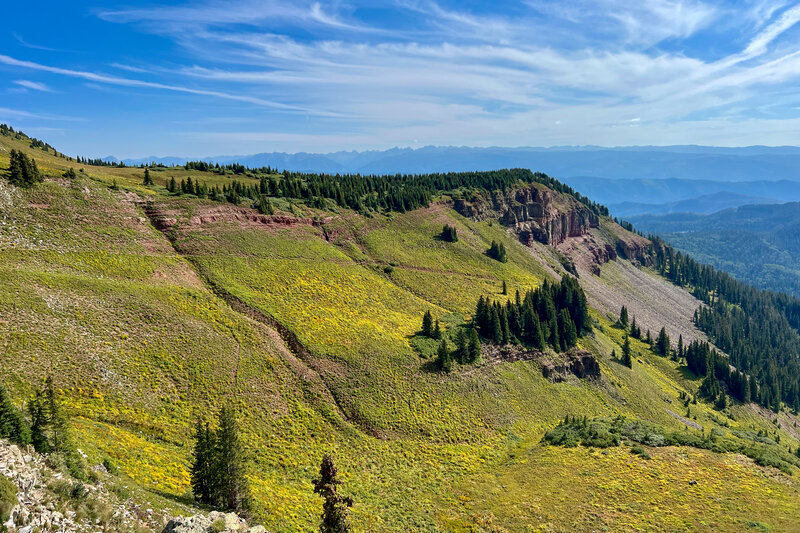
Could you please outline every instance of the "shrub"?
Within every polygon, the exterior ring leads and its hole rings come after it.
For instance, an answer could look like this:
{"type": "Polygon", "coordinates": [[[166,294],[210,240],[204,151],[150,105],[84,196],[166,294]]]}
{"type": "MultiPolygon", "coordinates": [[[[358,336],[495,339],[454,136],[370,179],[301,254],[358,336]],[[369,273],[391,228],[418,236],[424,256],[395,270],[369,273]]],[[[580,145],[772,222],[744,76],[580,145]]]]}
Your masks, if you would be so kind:
{"type": "Polygon", "coordinates": [[[644,459],[648,460],[652,458],[649,453],[640,446],[639,445],[635,445],[630,450],[632,454],[637,455],[644,459]]]}

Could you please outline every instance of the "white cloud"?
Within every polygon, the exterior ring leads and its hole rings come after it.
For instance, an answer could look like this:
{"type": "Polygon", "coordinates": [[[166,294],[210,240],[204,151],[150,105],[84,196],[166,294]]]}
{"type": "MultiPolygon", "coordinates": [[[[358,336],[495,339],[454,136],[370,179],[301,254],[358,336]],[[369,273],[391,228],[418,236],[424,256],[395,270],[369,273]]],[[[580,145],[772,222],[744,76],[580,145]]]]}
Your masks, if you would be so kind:
{"type": "Polygon", "coordinates": [[[40,82],[36,82],[28,80],[15,80],[14,83],[22,87],[32,90],[44,92],[53,92],[53,90],[45,84],[40,82]]]}

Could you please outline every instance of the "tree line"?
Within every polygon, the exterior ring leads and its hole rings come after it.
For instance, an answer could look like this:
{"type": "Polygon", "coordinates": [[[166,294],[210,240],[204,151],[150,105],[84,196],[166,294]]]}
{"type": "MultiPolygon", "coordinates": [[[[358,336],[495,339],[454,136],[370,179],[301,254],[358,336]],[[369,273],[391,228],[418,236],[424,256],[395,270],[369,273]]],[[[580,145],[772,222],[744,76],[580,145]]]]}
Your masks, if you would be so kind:
{"type": "MultiPolygon", "coordinates": [[[[685,287],[705,305],[695,312],[694,321],[698,329],[705,332],[714,344],[729,355],[728,363],[743,375],[752,376],[755,380],[747,379],[752,401],[777,412],[783,404],[795,410],[800,410],[800,299],[784,294],[756,289],[710,266],[699,263],[687,255],[676,251],[658,237],[651,236],[651,252],[655,268],[665,277],[677,285],[685,287]]],[[[735,380],[741,381],[739,376],[726,376],[722,370],[716,378],[737,389],[735,380]]]]}
{"type": "MultiPolygon", "coordinates": [[[[285,170],[282,174],[260,174],[259,183],[248,184],[235,180],[222,188],[206,188],[195,180],[189,188],[189,179],[179,188],[177,183],[166,182],[167,190],[239,204],[244,198],[256,203],[263,196],[302,200],[312,207],[323,209],[333,206],[352,209],[361,212],[404,212],[430,205],[432,198],[438,193],[466,189],[505,190],[520,183],[543,183],[560,192],[573,195],[598,214],[608,214],[607,208],[582,197],[572,189],[542,173],[535,173],[527,169],[508,169],[496,171],[424,174],[418,175],[381,175],[292,173],[285,170]]],[[[210,163],[193,162],[188,166],[193,169],[213,171],[210,163]]],[[[236,174],[244,172],[245,168],[234,164],[218,168],[222,171],[231,170],[236,174]]]]}

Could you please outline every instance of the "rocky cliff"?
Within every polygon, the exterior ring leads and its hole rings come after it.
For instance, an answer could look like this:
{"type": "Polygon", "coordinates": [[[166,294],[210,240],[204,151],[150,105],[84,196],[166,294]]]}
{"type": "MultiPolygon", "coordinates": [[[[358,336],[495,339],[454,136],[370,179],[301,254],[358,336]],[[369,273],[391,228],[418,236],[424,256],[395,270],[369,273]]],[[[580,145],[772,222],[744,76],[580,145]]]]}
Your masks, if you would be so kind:
{"type": "Polygon", "coordinates": [[[468,200],[456,199],[453,207],[464,216],[478,220],[497,218],[506,226],[514,228],[522,243],[530,245],[535,241],[550,245],[557,245],[569,237],[578,237],[599,226],[599,217],[585,206],[571,198],[564,196],[544,187],[531,185],[526,187],[497,192],[484,196],[477,195],[468,200]]]}

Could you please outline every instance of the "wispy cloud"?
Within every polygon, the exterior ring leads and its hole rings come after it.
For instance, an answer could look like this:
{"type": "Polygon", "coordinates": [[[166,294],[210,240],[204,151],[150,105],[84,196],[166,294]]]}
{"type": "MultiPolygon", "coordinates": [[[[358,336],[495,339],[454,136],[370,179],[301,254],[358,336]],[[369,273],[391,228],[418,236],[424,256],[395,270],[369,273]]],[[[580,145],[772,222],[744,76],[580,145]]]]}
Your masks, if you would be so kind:
{"type": "Polygon", "coordinates": [[[131,87],[149,88],[218,98],[248,103],[263,107],[277,108],[282,110],[335,116],[336,113],[320,112],[305,108],[280,103],[256,97],[211,90],[207,90],[120,77],[98,73],[60,68],[17,59],[0,54],[0,63],[21,68],[47,72],[86,80],[99,83],[131,87]]]}
{"type": "Polygon", "coordinates": [[[23,46],[27,48],[38,50],[57,52],[63,52],[67,50],[33,44],[27,41],[21,36],[17,32],[12,32],[12,37],[23,46]]]}
{"type": "Polygon", "coordinates": [[[145,57],[127,53],[88,68],[0,55],[0,65],[80,79],[121,99],[161,92],[176,106],[192,107],[187,119],[201,116],[223,130],[194,137],[198,142],[243,143],[284,143],[283,149],[379,147],[412,143],[489,145],[614,143],[661,144],[686,136],[682,142],[701,142],[698,131],[708,136],[706,142],[728,142],[745,136],[729,131],[747,127],[765,144],[779,130],[785,142],[800,142],[800,130],[792,133],[781,120],[795,120],[798,99],[792,91],[800,81],[800,48],[797,44],[800,2],[787,0],[576,0],[570,3],[541,0],[470,4],[444,0],[397,0],[379,6],[366,0],[330,1],[296,0],[207,0],[199,2],[95,11],[98,18],[169,40],[178,53],[145,57]],[[700,124],[729,128],[725,133],[700,124]],[[186,95],[205,97],[180,100],[186,95]]]}
{"type": "Polygon", "coordinates": [[[13,82],[17,85],[31,90],[45,92],[55,92],[50,87],[43,83],[27,80],[16,80],[13,82]]]}

